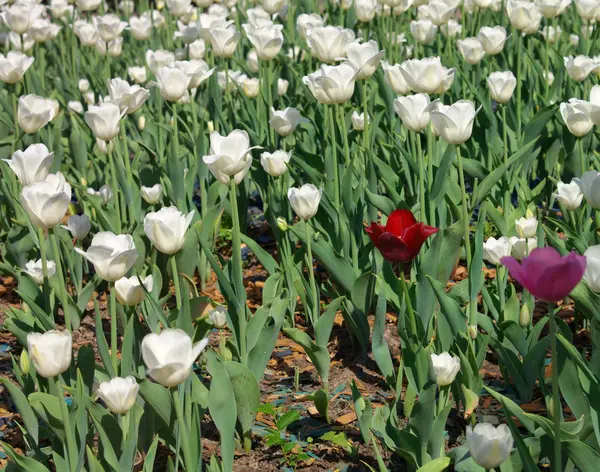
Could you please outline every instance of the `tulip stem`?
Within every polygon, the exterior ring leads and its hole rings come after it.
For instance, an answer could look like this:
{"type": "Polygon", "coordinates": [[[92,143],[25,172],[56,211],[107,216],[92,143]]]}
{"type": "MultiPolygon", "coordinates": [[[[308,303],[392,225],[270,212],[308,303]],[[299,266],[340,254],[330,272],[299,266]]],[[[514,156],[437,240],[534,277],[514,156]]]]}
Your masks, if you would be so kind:
{"type": "Polygon", "coordinates": [[[398,276],[402,289],[404,296],[405,301],[410,324],[411,330],[413,335],[418,336],[415,315],[409,293],[407,284],[404,278],[404,267],[401,263],[399,266],[399,276],[398,276]]]}
{"type": "Polygon", "coordinates": [[[552,411],[554,442],[554,458],[552,470],[557,471],[562,470],[561,449],[561,430],[560,426],[562,414],[560,398],[560,390],[558,376],[558,364],[557,341],[556,332],[557,328],[555,310],[555,303],[548,303],[548,311],[550,318],[550,329],[551,357],[552,367],[551,371],[552,393],[552,411]]]}
{"type": "Polygon", "coordinates": [[[338,213],[338,225],[339,223],[340,197],[339,178],[339,172],[337,154],[337,149],[336,136],[333,115],[333,111],[330,107],[329,112],[329,122],[331,129],[331,136],[332,156],[334,176],[334,201],[335,207],[338,213]]]}
{"type": "Polygon", "coordinates": [[[425,199],[425,171],[424,167],[425,165],[422,153],[421,136],[417,133],[412,131],[414,139],[416,143],[415,151],[416,155],[415,157],[419,167],[419,201],[420,213],[421,219],[424,224],[427,224],[427,215],[425,210],[426,206],[425,199]]]}
{"type": "MultiPolygon", "coordinates": [[[[469,233],[470,221],[469,210],[467,204],[467,198],[462,158],[459,145],[457,145],[456,150],[458,167],[462,202],[462,216],[464,232],[465,252],[466,256],[467,270],[468,272],[471,268],[470,231],[469,233]]],[[[470,325],[476,325],[476,299],[473,295],[475,294],[470,294],[470,298],[471,298],[469,306],[470,311],[469,322],[470,325]]]]}
{"type": "MultiPolygon", "coordinates": [[[[548,78],[549,66],[549,50],[550,30],[549,32],[550,24],[549,26],[550,20],[546,18],[545,21],[546,29],[544,49],[545,50],[544,57],[544,63],[545,77],[548,78]]],[[[545,97],[547,101],[549,98],[549,85],[548,80],[544,80],[545,92],[545,97]]],[[[554,33],[556,38],[556,30],[554,33]]]]}
{"type": "Polygon", "coordinates": [[[182,306],[181,297],[181,291],[180,287],[179,274],[177,266],[176,257],[174,254],[171,258],[171,267],[174,285],[175,294],[176,298],[176,306],[178,311],[180,311],[182,306]]]}
{"type": "Polygon", "coordinates": [[[517,91],[516,105],[517,117],[517,139],[520,143],[521,135],[521,107],[522,109],[521,98],[522,66],[521,61],[522,55],[523,41],[522,36],[520,31],[516,31],[517,41],[517,91]]]}
{"type": "Polygon", "coordinates": [[[365,163],[365,167],[367,162],[367,155],[370,143],[369,136],[368,110],[367,91],[368,93],[367,87],[368,81],[364,80],[361,85],[362,97],[363,112],[364,128],[364,145],[365,163]]]}
{"type": "Polygon", "coordinates": [[[307,269],[309,273],[309,277],[312,299],[312,311],[311,315],[313,328],[315,326],[320,314],[319,311],[319,302],[316,285],[314,273],[312,249],[312,241],[311,243],[312,236],[309,231],[308,221],[304,221],[305,230],[307,258],[307,269]]]}
{"type": "Polygon", "coordinates": [[[579,151],[581,162],[581,175],[583,176],[589,167],[586,161],[587,161],[583,145],[583,140],[582,138],[578,138],[578,143],[579,151]]]}
{"type": "Polygon", "coordinates": [[[50,234],[50,238],[55,260],[58,281],[59,283],[59,294],[61,301],[66,329],[70,332],[72,329],[69,306],[66,288],[66,280],[63,275],[61,259],[59,248],[54,230],[50,234]]]}
{"type": "Polygon", "coordinates": [[[504,196],[504,200],[503,211],[506,223],[508,224],[508,216],[509,212],[508,210],[510,202],[510,179],[508,175],[507,167],[508,161],[508,143],[507,130],[506,111],[507,105],[503,103],[502,107],[503,137],[503,153],[505,170],[506,180],[506,187],[504,196]]]}
{"type": "Polygon", "coordinates": [[[110,142],[107,142],[107,151],[110,169],[111,177],[111,182],[112,190],[114,194],[114,205],[116,217],[116,229],[117,234],[121,234],[121,212],[119,204],[119,188],[117,182],[116,168],[110,142]]]}
{"type": "Polygon", "coordinates": [[[110,288],[110,313],[111,327],[110,325],[111,333],[111,361],[113,370],[117,376],[118,371],[118,354],[117,329],[116,306],[116,291],[114,283],[112,283],[109,288],[110,288]]]}
{"type": "MultiPolygon", "coordinates": [[[[131,168],[131,164],[129,156],[129,150],[126,131],[125,120],[121,118],[120,123],[121,132],[123,143],[123,156],[125,164],[126,176],[128,185],[131,190],[133,187],[133,176],[131,168]]],[[[129,208],[131,218],[133,221],[134,217],[131,213],[133,208],[129,208]]]]}
{"type": "Polygon", "coordinates": [[[186,472],[187,471],[195,471],[196,468],[193,463],[191,453],[188,434],[188,426],[185,420],[179,396],[178,387],[174,387],[172,390],[173,403],[175,408],[178,425],[178,433],[181,439],[186,472]]]}
{"type": "Polygon", "coordinates": [[[45,244],[45,236],[43,228],[38,228],[38,238],[39,242],[41,259],[42,263],[43,285],[43,291],[45,303],[45,308],[48,314],[52,315],[51,311],[50,294],[48,274],[47,259],[46,249],[45,244]]]}
{"type": "Polygon", "coordinates": [[[60,377],[57,376],[49,380],[51,386],[54,387],[54,393],[58,400],[62,418],[65,435],[65,440],[67,452],[67,461],[69,465],[69,470],[73,472],[78,470],[77,464],[78,460],[78,456],[70,421],[69,413],[67,404],[66,404],[61,383],[60,377]]]}
{"type": "Polygon", "coordinates": [[[241,250],[240,223],[237,199],[237,185],[232,177],[230,187],[230,200],[232,223],[232,255],[235,293],[237,298],[240,311],[238,315],[239,327],[239,348],[242,364],[247,365],[246,334],[246,294],[243,281],[241,250]]]}

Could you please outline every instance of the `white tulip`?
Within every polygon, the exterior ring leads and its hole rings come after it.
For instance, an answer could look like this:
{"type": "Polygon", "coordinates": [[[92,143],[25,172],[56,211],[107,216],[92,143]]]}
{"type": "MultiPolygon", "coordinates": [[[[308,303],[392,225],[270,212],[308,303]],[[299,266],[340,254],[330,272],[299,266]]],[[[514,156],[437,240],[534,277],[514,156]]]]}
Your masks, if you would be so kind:
{"type": "Polygon", "coordinates": [[[74,25],[74,33],[76,34],[83,46],[87,46],[90,47],[95,46],[99,38],[99,35],[95,25],[88,23],[84,21],[74,25]]]}
{"type": "Polygon", "coordinates": [[[146,62],[150,70],[154,73],[160,68],[165,67],[173,67],[175,60],[175,56],[172,52],[164,50],[158,50],[154,51],[150,50],[146,50],[146,62]]]}
{"type": "Polygon", "coordinates": [[[206,51],[206,44],[204,39],[198,39],[188,45],[189,58],[199,60],[203,59],[206,51]]]}
{"type": "Polygon", "coordinates": [[[559,181],[557,184],[557,190],[554,195],[559,202],[568,210],[575,210],[579,208],[581,204],[584,195],[583,194],[580,186],[576,180],[572,180],[569,184],[559,181]]]}
{"type": "Polygon", "coordinates": [[[128,68],[128,75],[131,80],[138,84],[143,83],[147,81],[147,76],[146,67],[141,67],[133,66],[128,68]]]}
{"type": "Polygon", "coordinates": [[[181,38],[184,44],[188,45],[200,38],[202,31],[199,23],[195,22],[191,22],[187,24],[187,25],[180,21],[177,22],[178,31],[174,31],[174,38],[181,38]]]}
{"type": "Polygon", "coordinates": [[[32,144],[24,151],[19,150],[14,153],[11,159],[3,159],[10,167],[16,175],[23,186],[27,186],[36,182],[44,181],[48,174],[53,161],[54,153],[49,152],[48,148],[43,144],[32,144]]]}
{"type": "Polygon", "coordinates": [[[259,95],[260,89],[260,83],[259,79],[255,78],[246,78],[242,85],[242,90],[248,98],[255,98],[259,95]]]}
{"type": "Polygon", "coordinates": [[[509,238],[512,248],[512,256],[519,260],[523,259],[525,257],[533,251],[537,246],[537,237],[527,238],[521,238],[514,236],[509,238]]]}
{"type": "Polygon", "coordinates": [[[59,173],[57,174],[48,174],[45,180],[34,183],[23,188],[21,192],[21,203],[28,215],[33,225],[43,229],[51,229],[58,225],[64,217],[71,199],[71,187],[65,180],[63,175],[59,173]]]}
{"type": "MultiPolygon", "coordinates": [[[[365,125],[365,118],[364,113],[359,114],[355,111],[353,111],[353,113],[351,117],[351,121],[353,126],[353,129],[357,131],[364,131],[365,125]]],[[[369,116],[367,114],[367,122],[370,122],[369,116]]]]}
{"type": "Polygon", "coordinates": [[[145,291],[151,292],[153,288],[153,276],[149,275],[140,282],[140,278],[138,276],[124,277],[114,282],[114,289],[116,293],[116,299],[120,304],[130,306],[136,306],[143,302],[145,295],[145,291]]]}
{"type": "Polygon", "coordinates": [[[569,77],[574,80],[580,82],[584,81],[593,70],[600,65],[597,61],[588,56],[582,55],[575,56],[577,57],[569,56],[564,58],[564,64],[567,70],[569,77]]]}
{"type": "Polygon", "coordinates": [[[85,257],[94,267],[97,274],[104,280],[109,282],[113,282],[125,276],[134,264],[138,256],[138,252],[135,246],[133,236],[125,234],[117,235],[108,231],[104,231],[96,234],[93,238],[90,246],[86,252],[76,247],[75,251],[85,257]]]}
{"type": "Polygon", "coordinates": [[[109,102],[105,102],[97,106],[90,106],[84,116],[86,122],[94,134],[96,138],[105,141],[110,141],[118,135],[120,130],[120,119],[126,114],[126,110],[122,112],[117,104],[109,102]]]}
{"type": "Polygon", "coordinates": [[[540,31],[545,40],[550,44],[555,44],[560,38],[562,33],[562,29],[559,25],[555,28],[552,26],[547,25],[540,31]]]}
{"type": "Polygon", "coordinates": [[[526,0],[509,0],[506,5],[506,10],[511,23],[514,28],[526,34],[532,34],[538,31],[542,16],[535,3],[530,2],[526,0]]]}
{"type": "Polygon", "coordinates": [[[151,82],[147,85],[158,86],[162,97],[166,100],[173,102],[175,102],[183,97],[191,81],[191,77],[187,75],[187,73],[176,67],[161,67],[155,71],[157,82],[151,82]]]}
{"type": "Polygon", "coordinates": [[[464,143],[471,137],[474,120],[481,107],[476,111],[473,102],[466,100],[460,100],[449,106],[439,105],[437,110],[431,110],[431,116],[432,124],[443,139],[451,144],[458,145],[464,143]]]}
{"type": "Polygon", "coordinates": [[[248,53],[246,59],[246,63],[250,71],[250,72],[257,73],[259,72],[260,68],[258,60],[258,55],[256,51],[257,50],[251,49],[248,53]]]}
{"type": "Polygon", "coordinates": [[[251,164],[251,155],[250,151],[255,148],[249,147],[249,138],[246,131],[234,130],[227,136],[222,136],[216,131],[211,133],[210,138],[210,150],[211,154],[203,157],[204,163],[208,165],[210,171],[222,184],[228,184],[233,176],[237,184],[242,180],[251,164]]]}
{"type": "Polygon", "coordinates": [[[397,95],[405,95],[410,94],[411,90],[402,73],[400,64],[391,65],[386,61],[382,61],[382,66],[384,73],[384,77],[385,81],[392,89],[397,95]]]}
{"type": "Polygon", "coordinates": [[[586,266],[583,278],[590,288],[590,289],[596,293],[600,293],[600,245],[594,245],[587,248],[583,255],[586,257],[586,266]]]}
{"type": "Polygon", "coordinates": [[[542,70],[542,75],[543,79],[548,83],[549,87],[550,85],[551,87],[554,82],[554,75],[551,70],[550,72],[549,70],[547,74],[546,73],[545,69],[543,72],[542,70]]]}
{"type": "Polygon", "coordinates": [[[261,153],[261,164],[266,173],[267,173],[273,177],[278,177],[284,174],[286,171],[292,155],[291,151],[287,152],[280,150],[273,153],[265,152],[261,153]]]}
{"type": "Polygon", "coordinates": [[[259,58],[266,61],[269,61],[275,58],[281,49],[284,39],[282,31],[284,25],[273,25],[255,29],[246,35],[253,46],[259,58]]]}
{"type": "Polygon", "coordinates": [[[241,37],[241,35],[236,29],[234,25],[230,25],[227,27],[212,28],[209,32],[209,39],[215,56],[228,58],[233,56],[237,45],[241,37]]]}
{"type": "Polygon", "coordinates": [[[108,43],[108,47],[107,51],[109,56],[114,57],[118,57],[122,54],[123,38],[119,37],[114,40],[108,43]]]}
{"type": "Polygon", "coordinates": [[[118,377],[100,383],[97,392],[98,396],[102,399],[111,412],[117,414],[125,414],[134,406],[139,390],[139,386],[133,376],[129,376],[124,378],[118,377]]]}
{"type": "Polygon", "coordinates": [[[179,17],[185,14],[191,5],[191,0],[165,0],[170,13],[175,16],[179,17]]]}
{"type": "Polygon", "coordinates": [[[84,109],[83,104],[79,101],[69,101],[67,105],[68,110],[78,114],[82,114],[84,113],[84,109]]]}
{"type": "Polygon", "coordinates": [[[227,18],[220,16],[204,13],[199,16],[198,20],[198,24],[200,28],[200,32],[202,37],[205,41],[210,42],[210,30],[217,28],[224,28],[228,27],[231,23],[227,18]]]}
{"type": "Polygon", "coordinates": [[[72,358],[72,339],[71,334],[67,331],[50,330],[42,334],[38,333],[29,333],[27,337],[28,352],[38,374],[45,378],[52,378],[58,376],[67,370],[70,366],[72,358]]]}
{"type": "Polygon", "coordinates": [[[418,9],[419,18],[429,19],[433,24],[439,27],[447,23],[453,14],[456,8],[455,5],[438,0],[431,0],[428,4],[420,5],[418,9]]]}
{"type": "Polygon", "coordinates": [[[438,386],[447,386],[451,384],[460,370],[460,358],[457,356],[451,356],[448,352],[444,352],[440,355],[432,354],[430,356],[434,372],[438,386]]]}
{"type": "Polygon", "coordinates": [[[425,129],[429,123],[430,119],[430,110],[429,112],[430,99],[427,94],[416,94],[398,98],[394,100],[394,109],[402,121],[403,125],[407,128],[418,133],[425,129]]]}
{"type": "Polygon", "coordinates": [[[574,1],[576,8],[577,14],[583,19],[588,21],[593,20],[597,21],[600,14],[600,3],[596,0],[576,0],[574,1]]]}
{"type": "Polygon", "coordinates": [[[600,173],[596,171],[592,170],[590,171],[586,171],[581,178],[575,178],[572,180],[579,185],[584,196],[588,204],[594,209],[600,209],[600,173]]]}
{"type": "Polygon", "coordinates": [[[286,94],[289,86],[289,82],[285,79],[279,78],[277,81],[277,92],[279,96],[282,96],[286,94]]]}
{"type": "Polygon", "coordinates": [[[346,56],[346,48],[355,38],[355,33],[351,30],[336,26],[318,26],[311,29],[307,32],[307,41],[312,54],[321,61],[325,63],[332,63],[336,61],[340,58],[346,56]]]}
{"type": "Polygon", "coordinates": [[[141,186],[140,193],[142,197],[148,204],[153,205],[159,202],[162,196],[163,189],[161,184],[157,183],[150,187],[141,186]]]}
{"type": "Polygon", "coordinates": [[[303,117],[297,109],[289,107],[281,111],[277,111],[271,107],[270,114],[270,119],[269,123],[274,130],[281,136],[287,136],[295,132],[299,124],[309,122],[309,120],[303,117]]]}
{"type": "Polygon", "coordinates": [[[461,54],[464,60],[470,64],[474,65],[479,63],[484,56],[485,52],[481,44],[477,38],[473,37],[469,37],[462,40],[460,39],[456,41],[457,47],[461,54]]]}
{"type": "Polygon", "coordinates": [[[585,136],[587,134],[591,131],[594,124],[591,118],[589,103],[578,99],[572,99],[567,103],[560,103],[560,109],[561,115],[568,129],[574,136],[579,137],[585,136]]]}
{"type": "Polygon", "coordinates": [[[270,14],[275,14],[281,12],[287,5],[287,0],[262,0],[261,2],[262,8],[270,14]]]}
{"type": "Polygon", "coordinates": [[[490,237],[484,242],[483,247],[483,258],[489,262],[496,265],[500,265],[502,263],[500,261],[502,257],[506,257],[511,255],[512,249],[512,245],[509,239],[505,237],[501,237],[497,239],[493,237],[490,237]]]}
{"type": "Polygon", "coordinates": [[[88,106],[91,105],[93,105],[95,102],[95,96],[93,91],[89,90],[83,94],[83,98],[85,102],[88,106]]]}
{"type": "Polygon", "coordinates": [[[262,6],[258,6],[254,8],[250,8],[246,11],[246,15],[248,19],[248,24],[242,25],[246,32],[250,32],[257,28],[265,27],[274,26],[271,14],[262,8],[262,6]]]}
{"type": "Polygon", "coordinates": [[[6,56],[0,53],[0,80],[8,84],[13,84],[21,80],[26,72],[34,62],[34,58],[17,51],[9,51],[6,56]]]}
{"type": "Polygon", "coordinates": [[[210,321],[214,327],[218,329],[224,329],[227,325],[227,310],[225,306],[219,305],[209,312],[208,316],[210,321]]]}
{"type": "Polygon", "coordinates": [[[102,0],[76,0],[76,5],[78,9],[82,12],[86,12],[96,10],[100,5],[102,0]]]}
{"type": "Polygon", "coordinates": [[[410,22],[410,30],[411,34],[417,43],[427,45],[432,44],[436,36],[439,27],[434,24],[428,19],[421,19],[419,20],[414,20],[410,22]]]}
{"type": "Polygon", "coordinates": [[[17,2],[6,9],[1,15],[3,21],[15,34],[20,35],[27,33],[30,27],[37,18],[43,13],[44,9],[41,5],[35,5],[25,2],[17,2]]]}
{"type": "Polygon", "coordinates": [[[317,213],[322,194],[322,190],[311,184],[305,184],[299,188],[288,188],[288,198],[292,208],[299,218],[305,221],[313,217],[317,213]]]}
{"type": "Polygon", "coordinates": [[[51,0],[50,5],[50,10],[53,18],[57,18],[63,20],[68,15],[71,17],[73,17],[74,6],[68,4],[67,0],[51,0]]]}
{"type": "Polygon", "coordinates": [[[127,22],[121,21],[117,15],[113,14],[106,14],[106,15],[94,17],[97,30],[100,37],[103,41],[108,42],[112,41],[118,37],[128,25],[127,22]]]}
{"type": "Polygon", "coordinates": [[[509,427],[504,424],[499,425],[496,429],[493,425],[486,423],[479,423],[474,428],[467,426],[466,433],[467,443],[470,454],[473,460],[480,466],[486,469],[495,469],[508,459],[513,447],[513,438],[509,427]]]}
{"type": "Polygon", "coordinates": [[[152,333],[145,336],[141,346],[143,359],[148,369],[148,375],[155,381],[166,387],[175,387],[185,381],[192,372],[192,366],[196,359],[208,344],[210,339],[206,338],[192,346],[192,340],[187,333],[179,329],[165,329],[159,334],[152,333]]]}
{"type": "MultiPolygon", "coordinates": [[[[22,270],[33,279],[35,283],[39,285],[43,285],[44,281],[42,265],[42,260],[41,259],[37,260],[31,260],[26,263],[25,269],[22,270]]],[[[49,260],[46,261],[47,267],[47,275],[48,279],[52,278],[56,272],[56,262],[49,260]]]]}
{"type": "Polygon", "coordinates": [[[91,223],[90,218],[86,215],[72,215],[67,222],[67,226],[61,226],[68,230],[72,235],[72,236],[78,240],[84,240],[89,233],[91,229],[91,223]]]}
{"type": "Polygon", "coordinates": [[[305,40],[307,39],[307,35],[310,30],[317,27],[321,27],[325,24],[323,18],[314,13],[310,14],[303,13],[297,16],[296,23],[296,28],[300,36],[305,40]]]}
{"type": "Polygon", "coordinates": [[[364,23],[368,23],[372,21],[380,7],[377,0],[356,0],[354,5],[356,14],[358,20],[364,23]]]}
{"type": "Polygon", "coordinates": [[[134,16],[129,19],[129,24],[132,35],[136,40],[147,40],[151,38],[152,34],[152,20],[148,16],[144,16],[138,17],[134,16]]]}
{"type": "Polygon", "coordinates": [[[462,31],[462,26],[459,22],[454,19],[450,19],[447,24],[440,27],[441,32],[448,38],[452,38],[456,37],[460,35],[462,31]]]}
{"type": "Polygon", "coordinates": [[[515,221],[515,228],[520,238],[531,238],[535,237],[537,233],[538,221],[536,217],[528,211],[527,217],[522,217],[515,221]]]}
{"type": "Polygon", "coordinates": [[[516,79],[511,71],[504,72],[492,72],[487,79],[487,83],[492,99],[500,103],[505,103],[510,100],[516,87],[517,83],[516,79]]]}
{"type": "Polygon", "coordinates": [[[136,84],[132,86],[126,81],[119,78],[115,78],[110,81],[108,87],[110,99],[111,102],[119,106],[121,112],[125,112],[127,114],[132,114],[140,108],[149,97],[149,91],[136,84]]]}
{"type": "Polygon", "coordinates": [[[209,68],[209,66],[205,61],[193,59],[189,61],[175,61],[175,67],[181,70],[190,78],[190,82],[188,86],[188,90],[197,88],[211,76],[214,72],[215,68],[209,68]]]}
{"type": "Polygon", "coordinates": [[[360,80],[369,78],[375,73],[384,54],[384,51],[380,51],[377,42],[373,40],[361,44],[357,42],[350,43],[346,49],[346,54],[349,62],[358,71],[356,79],[360,80]]]}
{"type": "Polygon", "coordinates": [[[557,16],[563,13],[570,4],[572,0],[537,0],[536,2],[539,10],[544,17],[549,19],[557,16]]]}
{"type": "Polygon", "coordinates": [[[30,134],[37,131],[53,120],[57,113],[57,101],[48,99],[35,95],[24,95],[19,98],[17,114],[18,122],[21,129],[25,132],[30,134]]]}
{"type": "Polygon", "coordinates": [[[107,205],[109,201],[111,201],[114,196],[114,194],[110,187],[107,185],[102,185],[96,194],[98,196],[101,198],[103,205],[107,205]]]}
{"type": "Polygon", "coordinates": [[[159,252],[166,254],[176,254],[183,246],[186,232],[191,223],[194,216],[193,211],[186,215],[182,214],[175,206],[161,208],[158,212],[151,212],[147,214],[144,219],[144,231],[146,235],[159,252]]]}
{"type": "Polygon", "coordinates": [[[425,93],[430,94],[443,92],[448,84],[452,84],[455,69],[447,69],[442,65],[439,57],[432,57],[421,59],[411,59],[400,64],[400,70],[406,82],[411,90],[415,93],[425,93]]]}
{"type": "Polygon", "coordinates": [[[492,55],[496,55],[502,52],[507,38],[506,28],[499,26],[489,27],[485,26],[480,29],[477,38],[486,54],[492,55]]]}
{"type": "Polygon", "coordinates": [[[303,78],[304,85],[307,85],[314,97],[322,104],[341,104],[349,100],[353,96],[355,85],[355,81],[358,71],[350,64],[346,62],[336,66],[321,65],[321,69],[303,78]]]}
{"type": "Polygon", "coordinates": [[[235,91],[237,86],[241,87],[247,76],[240,71],[229,70],[227,74],[223,71],[217,71],[217,81],[220,88],[229,92],[235,91]]]}

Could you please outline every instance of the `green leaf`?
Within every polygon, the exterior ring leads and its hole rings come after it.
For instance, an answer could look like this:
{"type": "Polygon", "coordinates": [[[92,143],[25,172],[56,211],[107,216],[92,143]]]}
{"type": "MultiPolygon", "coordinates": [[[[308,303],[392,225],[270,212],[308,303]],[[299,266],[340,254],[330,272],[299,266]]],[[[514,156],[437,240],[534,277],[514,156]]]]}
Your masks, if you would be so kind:
{"type": "Polygon", "coordinates": [[[451,462],[451,458],[447,457],[438,457],[440,458],[434,459],[418,469],[417,468],[417,472],[440,472],[444,470],[449,466],[451,462]]]}
{"type": "Polygon", "coordinates": [[[38,439],[39,430],[38,421],[25,395],[20,389],[8,379],[4,378],[0,380],[10,395],[23,421],[25,427],[34,440],[37,445],[38,439]]]}
{"type": "Polygon", "coordinates": [[[227,361],[223,363],[227,371],[232,386],[236,404],[237,416],[244,433],[250,432],[260,403],[260,389],[257,379],[249,368],[239,363],[231,361],[227,361]]]}
{"type": "Polygon", "coordinates": [[[139,390],[142,397],[151,407],[154,411],[167,425],[171,425],[172,413],[172,398],[169,390],[162,386],[147,379],[139,383],[139,390]]]}
{"type": "Polygon", "coordinates": [[[25,471],[36,472],[50,472],[48,468],[34,459],[23,455],[18,453],[7,443],[3,441],[0,441],[0,445],[6,454],[19,468],[19,470],[25,471]]]}

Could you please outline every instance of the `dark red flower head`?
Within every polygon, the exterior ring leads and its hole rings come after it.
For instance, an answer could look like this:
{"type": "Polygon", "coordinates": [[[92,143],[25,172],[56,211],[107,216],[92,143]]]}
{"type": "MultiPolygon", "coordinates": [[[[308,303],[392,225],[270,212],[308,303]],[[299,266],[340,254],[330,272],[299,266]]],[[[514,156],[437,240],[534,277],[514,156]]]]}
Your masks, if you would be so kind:
{"type": "Polygon", "coordinates": [[[408,210],[394,210],[389,216],[385,227],[372,221],[371,226],[365,229],[374,244],[379,250],[384,258],[391,262],[400,262],[404,263],[412,261],[418,254],[421,247],[427,238],[438,231],[438,228],[427,226],[421,222],[417,222],[412,213],[408,210]]]}

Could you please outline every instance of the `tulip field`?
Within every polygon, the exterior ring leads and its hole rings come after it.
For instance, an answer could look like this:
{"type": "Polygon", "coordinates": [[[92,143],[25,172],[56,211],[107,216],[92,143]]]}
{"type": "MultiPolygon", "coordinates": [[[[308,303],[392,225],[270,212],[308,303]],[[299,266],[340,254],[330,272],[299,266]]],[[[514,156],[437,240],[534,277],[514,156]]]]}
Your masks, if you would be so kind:
{"type": "Polygon", "coordinates": [[[600,0],[0,0],[0,470],[43,472],[206,471],[473,472],[600,472],[600,0]]]}

